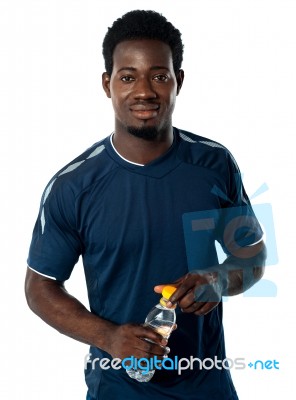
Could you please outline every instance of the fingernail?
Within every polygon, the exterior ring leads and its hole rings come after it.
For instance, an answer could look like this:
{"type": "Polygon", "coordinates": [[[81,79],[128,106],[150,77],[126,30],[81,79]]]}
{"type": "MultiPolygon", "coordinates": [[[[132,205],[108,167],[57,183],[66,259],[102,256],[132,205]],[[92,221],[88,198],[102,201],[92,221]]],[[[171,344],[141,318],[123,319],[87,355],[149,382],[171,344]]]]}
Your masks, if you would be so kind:
{"type": "Polygon", "coordinates": [[[162,339],[161,342],[162,345],[165,346],[167,346],[165,345],[169,342],[165,339],[162,339]]]}

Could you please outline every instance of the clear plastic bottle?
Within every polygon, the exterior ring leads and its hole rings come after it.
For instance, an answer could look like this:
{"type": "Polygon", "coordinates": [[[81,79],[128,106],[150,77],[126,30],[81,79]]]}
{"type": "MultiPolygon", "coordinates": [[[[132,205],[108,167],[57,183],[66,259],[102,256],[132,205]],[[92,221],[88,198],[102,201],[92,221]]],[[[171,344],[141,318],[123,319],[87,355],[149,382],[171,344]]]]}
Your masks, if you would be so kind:
{"type": "MultiPolygon", "coordinates": [[[[162,297],[159,303],[152,308],[148,314],[145,320],[144,326],[148,326],[150,327],[160,334],[166,339],[168,339],[171,333],[174,326],[176,320],[175,307],[167,308],[166,305],[168,300],[171,296],[176,290],[176,288],[172,286],[165,286],[162,291],[162,297]]],[[[140,382],[146,382],[150,381],[156,371],[153,369],[148,371],[140,369],[136,369],[132,368],[132,369],[126,371],[129,376],[134,379],[140,382]]],[[[144,339],[148,341],[150,340],[144,339]]]]}

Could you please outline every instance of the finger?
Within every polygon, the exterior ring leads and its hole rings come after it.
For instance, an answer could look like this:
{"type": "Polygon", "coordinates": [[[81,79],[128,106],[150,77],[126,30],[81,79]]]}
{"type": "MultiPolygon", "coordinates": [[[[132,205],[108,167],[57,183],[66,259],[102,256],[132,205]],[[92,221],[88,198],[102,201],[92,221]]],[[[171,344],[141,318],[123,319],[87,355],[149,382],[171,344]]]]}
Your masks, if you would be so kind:
{"type": "Polygon", "coordinates": [[[154,288],[154,292],[158,293],[162,293],[163,288],[168,285],[166,284],[162,284],[164,285],[156,285],[154,288]]]}
{"type": "Polygon", "coordinates": [[[170,302],[172,305],[175,304],[183,298],[188,292],[194,288],[197,283],[197,279],[196,275],[187,274],[180,284],[177,289],[170,298],[169,300],[170,300],[167,305],[170,306],[170,302]]]}
{"type": "Polygon", "coordinates": [[[144,357],[156,355],[157,356],[163,356],[166,352],[166,346],[163,346],[158,344],[154,342],[149,339],[143,338],[136,338],[131,345],[133,349],[133,355],[139,357],[139,356],[144,357]]]}
{"type": "Polygon", "coordinates": [[[220,301],[220,297],[215,291],[213,287],[208,285],[201,285],[192,290],[186,294],[179,303],[179,305],[183,312],[189,313],[199,311],[203,308],[205,304],[210,303],[215,303],[220,301]]]}
{"type": "Polygon", "coordinates": [[[141,339],[148,339],[148,340],[161,346],[165,346],[167,344],[167,340],[161,335],[151,328],[147,326],[143,325],[144,326],[140,326],[139,333],[137,333],[137,336],[141,339]]]}
{"type": "Polygon", "coordinates": [[[204,303],[204,305],[195,312],[193,313],[198,316],[203,316],[207,314],[213,310],[215,308],[216,308],[219,303],[220,302],[207,302],[209,303],[204,303]]]}
{"type": "Polygon", "coordinates": [[[210,311],[213,308],[220,302],[221,298],[217,292],[216,292],[212,286],[206,285],[202,285],[198,287],[193,291],[191,291],[178,303],[182,311],[186,313],[194,313],[198,315],[204,315],[210,311]]]}
{"type": "Polygon", "coordinates": [[[203,284],[205,285],[198,286],[195,288],[194,293],[194,298],[196,302],[219,302],[221,299],[221,291],[219,285],[213,284],[203,284]]]}
{"type": "Polygon", "coordinates": [[[195,291],[191,290],[190,291],[186,293],[184,297],[178,302],[179,307],[182,309],[186,309],[192,306],[196,303],[195,298],[194,292],[195,291]]]}
{"type": "Polygon", "coordinates": [[[151,357],[155,356],[153,355],[160,356],[164,356],[169,350],[165,347],[167,346],[161,346],[152,342],[151,341],[146,339],[142,339],[141,342],[143,343],[141,343],[138,348],[138,343],[137,345],[137,349],[140,351],[144,352],[145,356],[149,355],[151,357]]]}
{"type": "Polygon", "coordinates": [[[182,309],[182,312],[189,313],[193,313],[200,316],[208,314],[213,309],[220,303],[218,302],[197,302],[192,305],[192,306],[185,308],[187,309],[182,309]]]}
{"type": "Polygon", "coordinates": [[[189,306],[185,308],[182,308],[181,311],[185,313],[196,313],[202,309],[206,303],[200,302],[194,302],[189,306]]]}
{"type": "Polygon", "coordinates": [[[157,348],[149,347],[144,348],[144,349],[134,347],[132,351],[132,354],[128,355],[131,356],[131,355],[138,359],[143,358],[152,358],[156,357],[158,359],[162,359],[166,356],[167,352],[166,347],[160,348],[162,347],[157,348]]]}
{"type": "Polygon", "coordinates": [[[159,285],[157,285],[154,287],[154,291],[157,293],[161,293],[164,287],[167,286],[176,286],[180,284],[184,278],[180,278],[178,279],[172,283],[168,283],[159,285]]]}

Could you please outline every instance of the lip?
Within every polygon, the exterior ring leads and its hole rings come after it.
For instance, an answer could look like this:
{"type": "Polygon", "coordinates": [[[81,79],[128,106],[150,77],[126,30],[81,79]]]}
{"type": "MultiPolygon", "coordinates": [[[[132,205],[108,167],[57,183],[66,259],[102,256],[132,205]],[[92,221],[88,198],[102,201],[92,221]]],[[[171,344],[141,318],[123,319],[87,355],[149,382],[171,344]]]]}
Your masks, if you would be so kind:
{"type": "Polygon", "coordinates": [[[130,109],[135,117],[138,119],[142,119],[143,120],[155,118],[157,116],[159,108],[158,104],[147,103],[149,104],[135,104],[130,107],[130,109]]]}
{"type": "Polygon", "coordinates": [[[135,118],[143,120],[146,120],[154,118],[158,115],[158,111],[156,110],[132,110],[132,113],[135,118]]]}
{"type": "Polygon", "coordinates": [[[148,103],[146,104],[135,104],[130,107],[131,110],[134,111],[154,111],[159,109],[159,105],[158,104],[148,103]]]}

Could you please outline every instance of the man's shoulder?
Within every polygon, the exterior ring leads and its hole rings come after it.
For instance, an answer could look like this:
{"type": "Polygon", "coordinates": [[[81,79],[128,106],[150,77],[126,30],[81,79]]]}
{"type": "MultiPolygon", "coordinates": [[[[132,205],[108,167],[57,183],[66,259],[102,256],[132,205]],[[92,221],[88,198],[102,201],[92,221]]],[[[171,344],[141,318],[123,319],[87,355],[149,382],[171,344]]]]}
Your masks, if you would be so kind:
{"type": "Polygon", "coordinates": [[[178,129],[178,133],[180,138],[181,145],[180,146],[179,156],[184,163],[192,164],[211,169],[217,169],[221,168],[221,165],[226,165],[229,161],[229,159],[234,161],[233,157],[229,151],[225,146],[218,142],[208,138],[180,129],[178,129]]]}
{"type": "Polygon", "coordinates": [[[206,150],[213,149],[221,149],[224,151],[228,151],[226,147],[220,143],[211,139],[196,134],[182,129],[178,129],[178,132],[180,137],[182,141],[186,143],[195,150],[198,151],[202,150],[202,149],[206,150]]]}
{"type": "Polygon", "coordinates": [[[114,165],[108,156],[106,158],[106,143],[108,137],[94,144],[58,171],[52,178],[45,189],[45,193],[49,191],[59,192],[63,191],[72,192],[76,196],[83,190],[91,185],[97,180],[104,176],[114,168],[114,165]]]}

